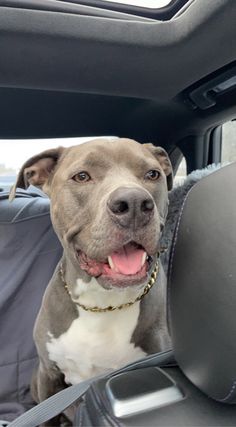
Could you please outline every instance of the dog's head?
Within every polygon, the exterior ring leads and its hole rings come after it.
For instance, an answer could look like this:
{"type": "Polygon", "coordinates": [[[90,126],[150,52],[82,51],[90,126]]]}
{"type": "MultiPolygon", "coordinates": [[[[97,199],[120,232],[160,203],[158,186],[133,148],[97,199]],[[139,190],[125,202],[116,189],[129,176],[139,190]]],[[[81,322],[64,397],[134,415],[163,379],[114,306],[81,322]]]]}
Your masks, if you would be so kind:
{"type": "Polygon", "coordinates": [[[65,254],[77,269],[79,274],[85,274],[87,279],[91,277],[96,277],[98,282],[104,287],[139,285],[147,281],[148,274],[157,253],[161,230],[164,224],[167,211],[168,199],[168,190],[172,185],[172,167],[167,154],[164,149],[148,144],[141,145],[135,141],[127,139],[104,140],[98,139],[78,146],[48,150],[28,160],[23,166],[18,176],[17,182],[12,190],[10,198],[14,197],[15,187],[20,186],[26,188],[29,183],[41,186],[51,199],[51,215],[54,228],[65,250],[65,254]]]}

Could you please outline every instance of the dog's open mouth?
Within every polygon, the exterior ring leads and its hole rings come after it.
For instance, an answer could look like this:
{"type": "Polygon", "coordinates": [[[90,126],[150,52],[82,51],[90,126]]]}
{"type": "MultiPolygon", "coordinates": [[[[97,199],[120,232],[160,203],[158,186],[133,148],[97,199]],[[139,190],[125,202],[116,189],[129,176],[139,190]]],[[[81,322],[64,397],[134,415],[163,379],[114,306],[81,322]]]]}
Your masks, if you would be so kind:
{"type": "Polygon", "coordinates": [[[139,245],[134,242],[130,242],[112,253],[108,256],[106,262],[99,262],[90,258],[82,251],[77,251],[79,261],[81,269],[85,270],[89,275],[100,279],[99,281],[104,281],[117,286],[124,286],[141,283],[146,279],[152,259],[141,245],[139,245]]]}

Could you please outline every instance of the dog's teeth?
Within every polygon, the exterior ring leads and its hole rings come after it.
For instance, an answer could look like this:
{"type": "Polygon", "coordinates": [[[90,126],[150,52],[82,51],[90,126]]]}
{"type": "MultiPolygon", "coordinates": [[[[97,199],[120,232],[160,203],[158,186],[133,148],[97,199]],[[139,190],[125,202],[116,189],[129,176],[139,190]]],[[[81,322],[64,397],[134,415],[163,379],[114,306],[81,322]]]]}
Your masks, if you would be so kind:
{"type": "Polygon", "coordinates": [[[141,264],[142,268],[145,262],[147,257],[147,253],[145,251],[142,257],[142,258],[141,264]]]}
{"type": "Polygon", "coordinates": [[[109,255],[108,257],[108,261],[109,265],[112,270],[115,270],[114,264],[111,257],[109,255]]]}

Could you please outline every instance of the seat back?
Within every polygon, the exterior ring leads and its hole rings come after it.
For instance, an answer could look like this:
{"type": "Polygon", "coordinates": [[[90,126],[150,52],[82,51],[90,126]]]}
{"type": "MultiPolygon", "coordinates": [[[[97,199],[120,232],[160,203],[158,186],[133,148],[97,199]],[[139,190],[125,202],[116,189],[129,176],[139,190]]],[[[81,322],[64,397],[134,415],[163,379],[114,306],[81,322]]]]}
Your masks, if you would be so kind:
{"type": "Polygon", "coordinates": [[[236,162],[220,169],[199,181],[189,192],[184,202],[176,229],[172,249],[169,273],[169,295],[168,299],[169,307],[170,328],[176,359],[184,373],[195,385],[209,396],[219,401],[227,403],[236,403],[236,193],[235,189],[236,179],[236,162]]]}
{"type": "Polygon", "coordinates": [[[0,193],[0,312],[0,399],[0,419],[13,419],[18,414],[29,408],[33,404],[29,389],[30,380],[33,368],[37,361],[36,352],[32,336],[34,322],[41,303],[42,296],[62,253],[62,248],[52,228],[49,210],[49,200],[36,194],[20,191],[13,202],[8,202],[8,193],[0,193]]]}

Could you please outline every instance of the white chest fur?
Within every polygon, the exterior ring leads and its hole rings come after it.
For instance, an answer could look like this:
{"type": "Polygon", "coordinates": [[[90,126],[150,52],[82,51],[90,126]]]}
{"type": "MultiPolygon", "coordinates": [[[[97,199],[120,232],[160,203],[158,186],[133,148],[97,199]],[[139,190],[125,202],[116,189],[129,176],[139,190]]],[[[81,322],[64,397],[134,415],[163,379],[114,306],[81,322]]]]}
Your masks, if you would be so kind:
{"type": "MultiPolygon", "coordinates": [[[[66,383],[75,384],[90,377],[115,369],[132,361],[145,356],[141,348],[135,346],[131,342],[131,338],[138,321],[140,307],[140,303],[137,302],[132,306],[111,312],[97,313],[86,311],[78,307],[79,317],[74,320],[67,331],[57,338],[54,338],[49,332],[50,340],[47,344],[50,360],[54,361],[64,374],[66,383]]],[[[141,290],[105,291],[95,282],[89,284],[89,293],[88,290],[88,285],[77,281],[76,295],[79,296],[80,302],[91,306],[95,305],[104,306],[114,304],[115,299],[117,305],[134,300],[141,290]]]]}

